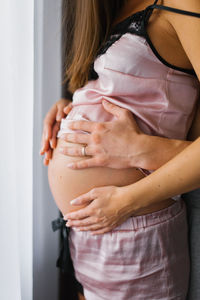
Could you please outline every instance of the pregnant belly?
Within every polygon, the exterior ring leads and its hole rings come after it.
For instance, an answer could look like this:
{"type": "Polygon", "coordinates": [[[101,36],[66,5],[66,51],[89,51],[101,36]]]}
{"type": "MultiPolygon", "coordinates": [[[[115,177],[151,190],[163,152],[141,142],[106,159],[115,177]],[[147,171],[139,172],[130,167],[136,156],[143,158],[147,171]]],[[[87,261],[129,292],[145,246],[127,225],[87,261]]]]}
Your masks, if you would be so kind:
{"type": "MultiPolygon", "coordinates": [[[[48,168],[48,178],[51,191],[53,195],[55,201],[59,209],[63,215],[67,213],[81,208],[81,206],[72,206],[70,203],[71,200],[85,193],[89,192],[92,188],[96,187],[113,185],[116,186],[123,186],[128,185],[137,181],[143,178],[144,176],[140,171],[135,168],[131,168],[119,170],[103,167],[97,167],[80,170],[73,170],[67,167],[67,164],[74,161],[87,158],[83,157],[72,157],[64,155],[59,152],[59,147],[66,146],[71,146],[71,143],[67,143],[59,138],[58,140],[56,149],[54,149],[52,158],[50,161],[48,168]]],[[[161,203],[155,204],[145,209],[143,214],[150,213],[161,209],[173,204],[174,201],[171,199],[167,199],[161,203]]]]}
{"type": "Polygon", "coordinates": [[[67,143],[60,139],[58,139],[56,149],[54,149],[52,158],[50,161],[48,168],[48,177],[50,188],[56,203],[60,211],[64,214],[70,211],[79,209],[80,207],[70,205],[70,201],[76,197],[80,195],[90,191],[92,188],[96,187],[113,185],[116,186],[124,186],[135,182],[144,177],[144,175],[138,170],[134,168],[124,169],[120,170],[103,167],[96,167],[80,170],[73,170],[67,167],[67,164],[70,162],[82,159],[87,159],[84,157],[72,157],[64,155],[60,153],[58,148],[61,146],[71,146],[71,143],[67,143]]]}

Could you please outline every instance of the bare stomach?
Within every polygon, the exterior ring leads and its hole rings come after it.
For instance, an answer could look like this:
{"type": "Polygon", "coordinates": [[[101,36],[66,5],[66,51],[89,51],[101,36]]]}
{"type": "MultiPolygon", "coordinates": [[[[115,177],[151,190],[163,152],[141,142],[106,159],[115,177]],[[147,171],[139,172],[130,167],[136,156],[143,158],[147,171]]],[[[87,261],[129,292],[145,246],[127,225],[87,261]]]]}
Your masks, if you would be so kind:
{"type": "MultiPolygon", "coordinates": [[[[140,171],[135,168],[122,169],[120,170],[103,167],[97,167],[80,170],[73,170],[67,167],[67,164],[74,161],[87,158],[83,157],[73,157],[64,155],[59,152],[59,146],[71,146],[71,143],[67,143],[59,138],[57,141],[57,147],[53,150],[53,154],[52,158],[49,163],[48,170],[48,176],[49,184],[52,194],[57,205],[59,209],[63,215],[67,213],[82,208],[79,206],[72,206],[70,203],[71,200],[81,195],[90,191],[93,187],[108,186],[112,185],[117,186],[123,186],[128,185],[137,181],[143,178],[144,176],[140,171]]],[[[147,208],[147,213],[159,210],[168,206],[173,203],[173,199],[168,199],[161,203],[151,206],[150,210],[147,208]]]]}

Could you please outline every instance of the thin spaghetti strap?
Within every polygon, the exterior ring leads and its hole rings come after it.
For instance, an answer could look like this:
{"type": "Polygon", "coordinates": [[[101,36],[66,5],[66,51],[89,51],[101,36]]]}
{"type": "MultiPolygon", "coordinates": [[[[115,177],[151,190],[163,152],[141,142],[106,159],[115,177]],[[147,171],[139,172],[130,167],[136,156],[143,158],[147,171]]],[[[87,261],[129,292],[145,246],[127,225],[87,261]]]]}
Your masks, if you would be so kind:
{"type": "Polygon", "coordinates": [[[156,0],[153,5],[148,6],[144,11],[143,17],[142,21],[143,25],[144,36],[151,49],[155,55],[161,62],[167,66],[176,70],[181,71],[194,76],[197,77],[197,76],[194,70],[192,69],[187,69],[176,66],[173,65],[169,63],[160,55],[155,47],[152,42],[148,34],[147,29],[148,24],[150,16],[152,15],[154,9],[156,9],[168,11],[184,15],[200,18],[200,13],[198,13],[182,10],[166,6],[161,5],[157,5],[158,0],[156,0]]]}
{"type": "Polygon", "coordinates": [[[177,13],[181,14],[195,17],[200,18],[200,13],[198,13],[182,10],[166,6],[160,5],[158,5],[156,4],[158,0],[156,0],[154,4],[148,7],[147,6],[147,10],[149,9],[151,10],[156,9],[168,11],[175,13],[177,13]]]}

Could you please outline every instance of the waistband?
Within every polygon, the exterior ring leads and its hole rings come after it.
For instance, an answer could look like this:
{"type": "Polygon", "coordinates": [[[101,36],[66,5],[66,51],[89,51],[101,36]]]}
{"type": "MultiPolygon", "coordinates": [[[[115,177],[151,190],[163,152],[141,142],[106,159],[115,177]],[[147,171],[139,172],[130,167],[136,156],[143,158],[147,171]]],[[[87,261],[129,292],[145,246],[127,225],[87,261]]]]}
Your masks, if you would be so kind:
{"type": "Polygon", "coordinates": [[[168,207],[158,211],[148,214],[134,217],[134,216],[129,218],[129,219],[113,230],[113,231],[128,230],[137,230],[142,228],[146,228],[169,220],[177,215],[182,211],[184,204],[182,200],[182,199],[174,203],[168,207]]]}
{"type": "MultiPolygon", "coordinates": [[[[182,210],[184,204],[182,200],[179,200],[172,205],[164,209],[157,211],[153,213],[135,217],[131,217],[126,221],[119,226],[112,231],[135,230],[151,226],[164,222],[174,217],[179,214],[182,210]]],[[[56,266],[61,269],[65,273],[74,274],[74,270],[70,255],[68,238],[69,236],[70,228],[65,226],[67,222],[61,217],[56,219],[51,222],[52,228],[54,232],[60,229],[61,231],[61,244],[60,253],[56,263],[56,266]]]]}

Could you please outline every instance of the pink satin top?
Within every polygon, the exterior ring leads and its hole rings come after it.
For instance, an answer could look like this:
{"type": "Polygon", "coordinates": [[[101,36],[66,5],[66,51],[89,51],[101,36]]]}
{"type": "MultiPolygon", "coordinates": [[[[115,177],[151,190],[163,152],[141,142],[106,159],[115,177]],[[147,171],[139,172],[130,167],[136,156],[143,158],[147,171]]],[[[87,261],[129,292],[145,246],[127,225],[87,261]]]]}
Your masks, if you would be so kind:
{"type": "MultiPolygon", "coordinates": [[[[76,90],[73,96],[73,108],[66,118],[62,119],[61,126],[58,137],[64,132],[70,131],[67,126],[69,120],[78,119],[85,119],[98,122],[111,121],[116,117],[105,111],[102,105],[102,99],[106,99],[115,104],[132,112],[138,125],[145,134],[155,135],[175,139],[186,139],[187,134],[192,122],[199,94],[200,87],[198,79],[194,76],[183,71],[180,71],[165,64],[157,57],[144,36],[127,32],[117,40],[101,55],[97,57],[94,63],[94,69],[98,76],[96,80],[89,80],[85,86],[76,90]]],[[[134,24],[130,22],[129,29],[134,24]]]]}

